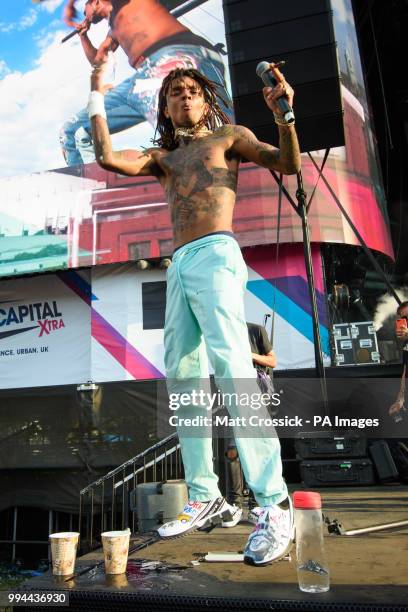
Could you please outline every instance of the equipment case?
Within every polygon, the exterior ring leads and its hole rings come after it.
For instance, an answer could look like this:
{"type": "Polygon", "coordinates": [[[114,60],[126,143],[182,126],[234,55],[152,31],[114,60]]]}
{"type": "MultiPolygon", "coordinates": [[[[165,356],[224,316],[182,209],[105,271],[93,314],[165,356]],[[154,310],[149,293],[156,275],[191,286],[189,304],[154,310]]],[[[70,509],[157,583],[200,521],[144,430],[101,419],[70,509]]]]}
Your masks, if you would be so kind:
{"type": "Polygon", "coordinates": [[[130,507],[132,511],[136,511],[137,515],[139,532],[142,533],[156,528],[162,524],[175,519],[182,510],[188,499],[187,485],[184,480],[171,480],[163,482],[140,483],[130,494],[130,507]]]}
{"type": "Polygon", "coordinates": [[[369,448],[369,453],[373,462],[380,481],[388,481],[398,479],[399,473],[387,442],[383,440],[379,440],[372,443],[369,448]]]}
{"type": "Polygon", "coordinates": [[[311,487],[336,486],[350,486],[369,485],[374,483],[374,475],[372,462],[368,459],[364,458],[360,459],[339,459],[324,460],[302,461],[300,464],[300,469],[302,480],[306,486],[311,487]]]}
{"type": "Polygon", "coordinates": [[[302,459],[314,459],[334,457],[345,457],[350,458],[361,457],[365,457],[367,444],[366,439],[354,433],[338,432],[322,432],[304,433],[300,434],[295,441],[295,448],[298,456],[302,459]]]}

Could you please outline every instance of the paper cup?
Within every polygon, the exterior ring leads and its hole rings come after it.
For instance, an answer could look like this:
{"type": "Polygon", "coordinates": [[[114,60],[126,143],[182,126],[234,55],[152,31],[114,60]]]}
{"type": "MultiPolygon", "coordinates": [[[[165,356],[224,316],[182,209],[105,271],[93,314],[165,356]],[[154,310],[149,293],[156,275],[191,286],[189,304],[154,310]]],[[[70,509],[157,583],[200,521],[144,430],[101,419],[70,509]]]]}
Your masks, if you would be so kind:
{"type": "Polygon", "coordinates": [[[62,532],[58,533],[50,534],[49,537],[51,544],[51,553],[53,574],[57,576],[65,576],[72,575],[74,571],[79,535],[77,532],[62,532]]]}
{"type": "Polygon", "coordinates": [[[128,556],[130,532],[128,529],[124,531],[117,531],[105,532],[101,534],[103,549],[104,553],[105,569],[105,574],[121,574],[125,572],[127,563],[128,556]]]}

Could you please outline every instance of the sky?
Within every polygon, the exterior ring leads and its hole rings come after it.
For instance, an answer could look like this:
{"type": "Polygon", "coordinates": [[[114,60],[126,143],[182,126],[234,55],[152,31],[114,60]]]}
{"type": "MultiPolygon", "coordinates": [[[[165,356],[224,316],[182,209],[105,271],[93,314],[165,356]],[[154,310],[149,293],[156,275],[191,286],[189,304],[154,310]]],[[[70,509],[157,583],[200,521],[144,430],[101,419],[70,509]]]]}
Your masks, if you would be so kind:
{"type": "MultiPolygon", "coordinates": [[[[89,81],[90,67],[83,53],[78,37],[62,45],[60,41],[69,31],[62,21],[62,12],[66,0],[46,0],[40,3],[34,3],[30,0],[3,0],[0,21],[0,177],[11,177],[65,166],[59,143],[59,131],[64,122],[86,106],[89,92],[89,81]]],[[[181,20],[198,34],[204,35],[213,42],[226,42],[223,25],[222,0],[209,0],[202,6],[190,12],[181,20]]],[[[151,130],[146,124],[114,136],[114,147],[150,145],[151,130]]],[[[124,53],[119,49],[114,55],[115,70],[111,72],[113,84],[118,84],[133,73],[124,53]]],[[[95,47],[105,38],[108,29],[107,21],[92,27],[90,37],[95,47]]],[[[79,0],[76,5],[82,14],[85,0],[79,0]]]]}

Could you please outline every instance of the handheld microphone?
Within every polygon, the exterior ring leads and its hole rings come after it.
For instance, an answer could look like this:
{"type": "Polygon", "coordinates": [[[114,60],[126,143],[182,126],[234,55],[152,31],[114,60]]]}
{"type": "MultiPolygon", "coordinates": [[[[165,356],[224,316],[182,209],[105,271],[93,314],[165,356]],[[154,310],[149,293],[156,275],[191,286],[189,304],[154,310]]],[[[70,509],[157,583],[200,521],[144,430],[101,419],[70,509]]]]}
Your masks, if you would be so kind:
{"type": "Polygon", "coordinates": [[[72,31],[61,40],[61,44],[64,43],[69,40],[76,35],[79,35],[83,32],[87,30],[91,24],[86,18],[82,23],[80,28],[79,29],[75,29],[72,31]]]}
{"type": "MultiPolygon", "coordinates": [[[[278,83],[277,79],[275,78],[268,62],[267,61],[263,61],[258,64],[256,69],[256,73],[262,80],[265,85],[269,87],[275,87],[278,83]]],[[[281,97],[276,101],[279,107],[283,114],[284,118],[287,123],[292,123],[296,120],[292,109],[285,97],[281,97]]]]}
{"type": "Polygon", "coordinates": [[[61,44],[64,43],[69,40],[76,35],[77,35],[81,32],[78,30],[73,30],[61,40],[61,44]]]}

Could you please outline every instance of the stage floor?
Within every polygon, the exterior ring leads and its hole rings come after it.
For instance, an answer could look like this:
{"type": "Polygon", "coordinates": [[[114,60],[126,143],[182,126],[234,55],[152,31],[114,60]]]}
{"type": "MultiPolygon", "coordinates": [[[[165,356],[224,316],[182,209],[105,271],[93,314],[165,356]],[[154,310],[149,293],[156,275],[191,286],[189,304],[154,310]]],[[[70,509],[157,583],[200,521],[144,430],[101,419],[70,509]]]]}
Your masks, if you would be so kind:
{"type": "MultiPolygon", "coordinates": [[[[135,609],[142,610],[199,610],[221,608],[225,610],[348,610],[408,610],[408,527],[394,532],[382,532],[350,537],[327,534],[325,538],[331,570],[331,589],[327,594],[309,595],[298,591],[293,550],[291,561],[283,560],[269,566],[257,568],[239,563],[210,563],[201,560],[206,553],[223,551],[234,552],[242,551],[251,528],[249,523],[243,522],[233,529],[214,528],[210,533],[197,532],[176,540],[158,542],[147,548],[130,554],[126,576],[105,577],[102,563],[102,550],[97,550],[78,559],[77,572],[89,570],[65,582],[55,579],[48,574],[25,583],[25,589],[69,589],[71,601],[70,609],[119,610],[135,609]]],[[[408,487],[404,486],[380,487],[321,490],[325,515],[338,520],[347,529],[403,520],[408,520],[408,487]]],[[[140,542],[142,538],[132,538],[131,547],[140,542]]]]}

